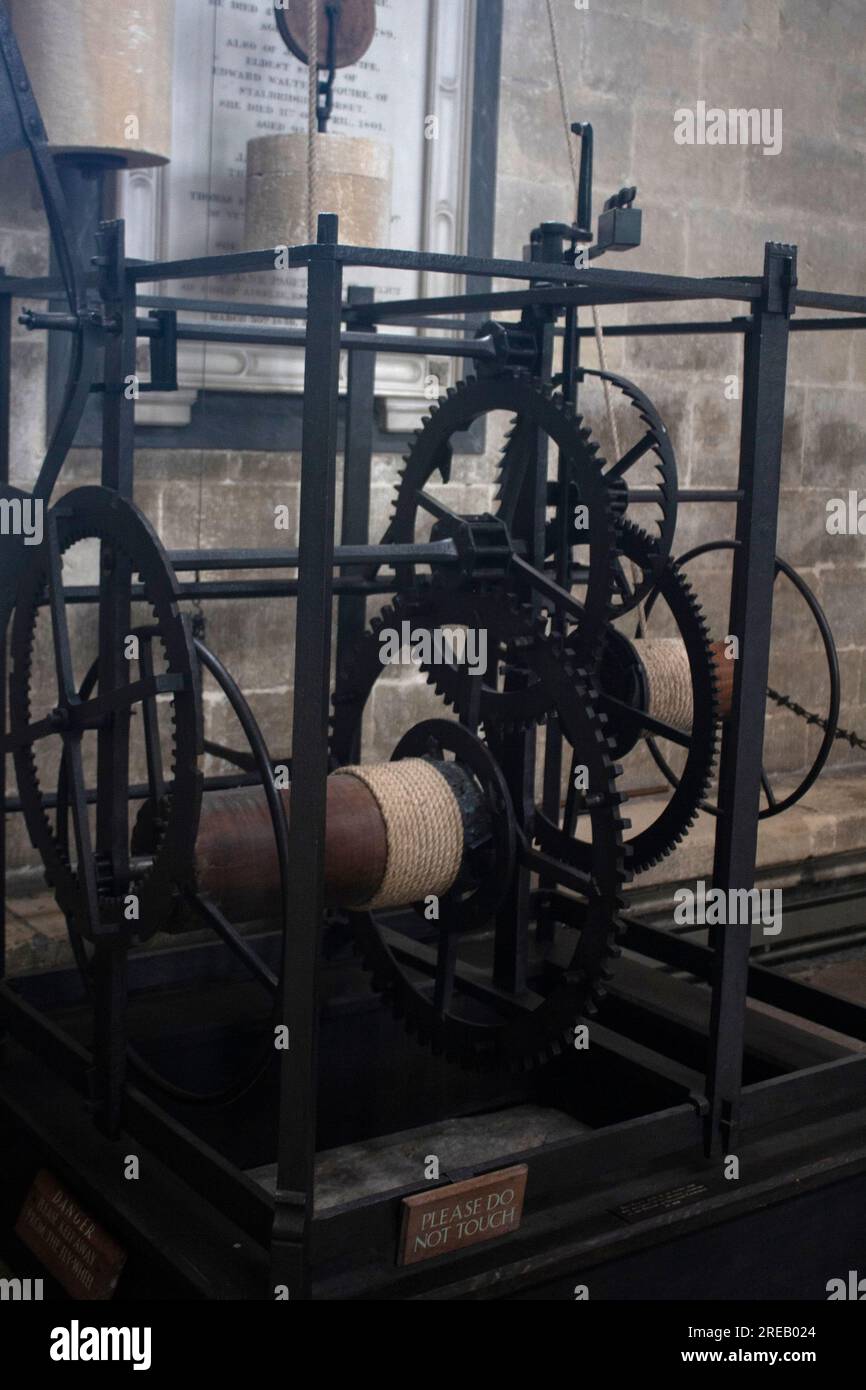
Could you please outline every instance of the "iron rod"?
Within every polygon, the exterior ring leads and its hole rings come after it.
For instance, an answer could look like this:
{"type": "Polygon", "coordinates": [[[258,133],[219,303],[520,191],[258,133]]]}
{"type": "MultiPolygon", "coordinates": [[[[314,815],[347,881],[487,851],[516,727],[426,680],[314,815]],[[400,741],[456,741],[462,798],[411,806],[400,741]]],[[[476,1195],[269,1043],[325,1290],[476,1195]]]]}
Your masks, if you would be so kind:
{"type": "MultiPolygon", "coordinates": [[[[348,364],[346,399],[345,448],[343,467],[341,545],[335,549],[335,559],[354,546],[367,547],[369,539],[370,494],[375,400],[375,359],[370,353],[350,353],[348,364]]],[[[341,595],[338,605],[336,664],[338,674],[342,673],[346,657],[360,638],[366,626],[366,594],[347,592],[341,595]]],[[[373,303],[374,291],[366,287],[351,287],[348,292],[350,306],[373,303]]],[[[356,762],[360,760],[360,728],[356,731],[351,761],[356,762]]],[[[363,577],[345,566],[341,577],[363,577]]],[[[365,331],[375,335],[374,327],[365,331]]]]}
{"type": "Polygon", "coordinates": [[[308,332],[306,346],[301,461],[299,539],[300,559],[296,625],[292,730],[293,791],[305,813],[291,818],[289,834],[291,871],[285,919],[292,924],[283,941],[282,984],[279,1016],[290,1045],[279,1053],[279,1106],[272,1272],[274,1283],[287,1286],[291,1298],[310,1298],[310,1239],[313,1214],[317,1071],[318,973],[320,937],[324,911],[324,866],[327,776],[329,769],[329,712],[340,347],[342,268],[336,253],[337,218],[321,213],[318,220],[321,255],[310,265],[307,284],[308,332]]]}
{"type": "MultiPolygon", "coordinates": [[[[169,551],[169,559],[176,571],[270,568],[298,568],[300,552],[299,547],[282,550],[241,548],[237,549],[204,549],[169,551]]],[[[369,545],[365,543],[344,544],[334,547],[334,562],[341,564],[448,564],[455,563],[458,558],[456,546],[451,539],[422,543],[369,545]]]]}
{"type": "MultiPolygon", "coordinates": [[[[744,494],[738,505],[728,630],[740,641],[734,675],[731,717],[724,727],[721,752],[713,883],[723,891],[752,888],[755,874],[762,757],[772,615],[788,346],[789,302],[785,291],[793,279],[796,262],[794,251],[769,243],[765,247],[763,300],[755,312],[755,330],[746,338],[738,486],[744,494]]],[[[747,989],[751,935],[748,925],[731,924],[715,933],[707,1081],[711,1111],[706,1136],[710,1153],[736,1142],[742,1081],[747,989]]]]}
{"type": "MultiPolygon", "coordinates": [[[[430,336],[422,338],[407,334],[372,335],[367,331],[346,331],[340,338],[340,350],[410,354],[442,355],[488,361],[496,359],[496,346],[490,336],[468,339],[460,339],[430,336]]],[[[289,329],[271,328],[252,325],[232,326],[221,323],[182,323],[176,326],[177,341],[248,345],[304,347],[307,339],[307,330],[303,328],[289,329]]],[[[72,315],[28,311],[21,316],[24,327],[55,332],[77,333],[79,326],[78,320],[72,315]]],[[[157,339],[162,335],[163,329],[158,320],[138,318],[136,322],[136,337],[146,339],[157,339]]]]}
{"type": "MultiPolygon", "coordinates": [[[[298,578],[278,580],[196,581],[180,585],[179,602],[202,598],[225,599],[296,597],[298,592],[298,578]]],[[[394,593],[397,579],[386,575],[372,581],[336,576],[333,582],[333,592],[337,594],[372,595],[394,593]]],[[[99,590],[93,586],[71,586],[63,590],[66,603],[81,605],[98,602],[99,590]]],[[[132,585],[131,596],[133,601],[147,600],[147,595],[142,585],[132,585]]]]}

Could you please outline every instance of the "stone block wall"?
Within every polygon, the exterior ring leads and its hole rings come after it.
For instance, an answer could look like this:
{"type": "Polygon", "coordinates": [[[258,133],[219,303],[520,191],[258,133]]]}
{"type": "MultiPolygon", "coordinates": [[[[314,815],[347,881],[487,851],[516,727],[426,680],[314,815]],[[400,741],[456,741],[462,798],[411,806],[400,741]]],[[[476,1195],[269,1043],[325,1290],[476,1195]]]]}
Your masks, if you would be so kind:
{"type": "MultiPolygon", "coordinates": [[[[800,285],[862,294],[866,286],[866,249],[861,226],[866,198],[866,26],[857,0],[814,6],[807,0],[613,0],[581,8],[570,0],[553,0],[572,119],[590,120],[595,134],[596,205],[623,184],[637,184],[644,214],[642,247],[603,264],[689,275],[759,275],[767,239],[797,243],[800,285]],[[778,155],[764,155],[760,146],[677,144],[674,112],[702,101],[709,107],[782,109],[782,146],[778,155]]],[[[778,550],[802,573],[826,611],[840,651],[843,725],[866,725],[865,617],[866,551],[863,535],[828,535],[826,503],[857,488],[866,499],[866,336],[853,333],[791,335],[778,550]]],[[[518,256],[529,221],[572,218],[574,201],[545,4],[506,0],[496,252],[518,256]]],[[[638,382],[660,408],[676,446],[681,479],[689,486],[729,486],[736,480],[740,402],[726,388],[743,363],[738,338],[705,337],[613,339],[607,347],[608,366],[638,382]]],[[[771,678],[773,685],[820,712],[827,688],[818,635],[804,607],[779,579],[771,678]]],[[[768,716],[767,764],[792,775],[816,748],[816,735],[782,710],[768,716]]],[[[737,307],[714,302],[690,305],[641,305],[600,311],[603,323],[727,318],[737,307]]],[[[728,559],[697,561],[690,572],[717,637],[726,632],[728,559]]],[[[701,540],[732,535],[732,509],[719,505],[682,508],[675,551],[680,555],[701,540]]],[[[581,402],[607,456],[612,450],[599,391],[585,391],[581,402]]],[[[864,766],[862,755],[839,743],[831,763],[864,766]]],[[[586,366],[599,366],[591,340],[582,353],[586,366]]]]}

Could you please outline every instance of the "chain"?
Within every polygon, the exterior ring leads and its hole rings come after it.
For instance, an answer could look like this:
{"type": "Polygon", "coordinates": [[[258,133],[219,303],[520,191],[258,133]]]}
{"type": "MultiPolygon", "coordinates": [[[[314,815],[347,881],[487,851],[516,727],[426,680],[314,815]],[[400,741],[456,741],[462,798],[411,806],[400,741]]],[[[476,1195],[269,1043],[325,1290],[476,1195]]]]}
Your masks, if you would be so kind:
{"type": "MultiPolygon", "coordinates": [[[[826,732],[829,726],[828,721],[820,716],[808,710],[788,696],[768,687],[767,692],[769,697],[777,704],[805,720],[808,725],[819,727],[826,732]]],[[[846,742],[853,748],[866,752],[866,739],[855,732],[837,727],[834,734],[836,740],[846,742]]]]}
{"type": "MultiPolygon", "coordinates": [[[[191,622],[191,630],[193,638],[203,642],[206,640],[207,634],[206,617],[199,597],[193,598],[193,608],[191,622]]],[[[199,573],[196,571],[196,583],[199,579],[199,573]]]]}

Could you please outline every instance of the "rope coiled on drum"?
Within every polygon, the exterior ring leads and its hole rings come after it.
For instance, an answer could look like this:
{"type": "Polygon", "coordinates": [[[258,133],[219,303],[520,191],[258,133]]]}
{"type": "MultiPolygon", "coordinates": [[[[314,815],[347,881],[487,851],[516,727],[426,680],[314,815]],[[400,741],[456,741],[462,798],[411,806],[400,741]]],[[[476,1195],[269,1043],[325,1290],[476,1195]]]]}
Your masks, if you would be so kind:
{"type": "Polygon", "coordinates": [[[386,827],[387,857],[384,875],[374,895],[358,910],[404,906],[428,896],[443,894],[453,885],[461,868],[464,852],[464,826],[460,807],[449,783],[432,762],[422,758],[408,758],[389,763],[341,767],[334,775],[352,775],[365,784],[377,802],[386,827]]]}
{"type": "Polygon", "coordinates": [[[648,714],[684,732],[691,731],[693,720],[693,691],[690,661],[685,644],[678,638],[635,639],[633,644],[646,673],[649,695],[648,714]]]}

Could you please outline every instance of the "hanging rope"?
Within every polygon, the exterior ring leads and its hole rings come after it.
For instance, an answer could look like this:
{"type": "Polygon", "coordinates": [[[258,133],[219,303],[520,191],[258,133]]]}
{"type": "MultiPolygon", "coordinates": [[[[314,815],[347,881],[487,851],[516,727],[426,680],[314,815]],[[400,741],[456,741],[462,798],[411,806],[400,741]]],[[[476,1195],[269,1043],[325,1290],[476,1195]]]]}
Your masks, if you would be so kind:
{"type": "MultiPolygon", "coordinates": [[[[567,93],[554,8],[554,0],[546,0],[546,4],[557,83],[564,130],[576,200],[579,192],[579,167],[571,128],[572,122],[567,93]]],[[[610,383],[606,378],[602,378],[603,391],[607,418],[616,460],[622,457],[618,427],[614,411],[610,383]]],[[[604,336],[598,306],[593,304],[591,309],[600,369],[604,373],[608,371],[604,336]]],[[[637,608],[636,636],[641,636],[645,629],[645,605],[642,601],[637,608]]],[[[636,568],[631,562],[626,561],[633,585],[637,586],[640,577],[636,568]]]]}
{"type": "MultiPolygon", "coordinates": [[[[576,198],[579,186],[579,170],[575,144],[571,130],[572,122],[566,89],[564,70],[561,57],[553,0],[546,0],[547,10],[560,104],[566,141],[576,198]]],[[[618,429],[614,413],[610,385],[607,380],[602,380],[606,410],[616,458],[621,456],[618,429]]],[[[592,305],[592,313],[595,337],[601,371],[607,371],[603,332],[598,306],[592,305]]]]}
{"type": "Polygon", "coordinates": [[[310,243],[316,241],[316,216],[318,208],[318,163],[317,132],[318,80],[318,32],[319,0],[308,0],[308,131],[307,154],[307,223],[308,239],[310,243]]]}

